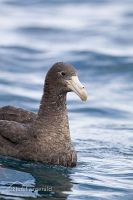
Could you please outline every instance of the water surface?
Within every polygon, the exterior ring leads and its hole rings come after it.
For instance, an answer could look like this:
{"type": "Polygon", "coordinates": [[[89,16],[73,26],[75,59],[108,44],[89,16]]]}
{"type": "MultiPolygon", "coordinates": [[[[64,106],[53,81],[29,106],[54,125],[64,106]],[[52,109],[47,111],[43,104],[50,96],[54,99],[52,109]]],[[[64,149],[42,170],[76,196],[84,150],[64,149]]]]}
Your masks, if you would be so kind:
{"type": "Polygon", "coordinates": [[[68,106],[71,134],[78,156],[78,166],[72,169],[68,169],[61,167],[43,165],[38,163],[25,162],[5,157],[0,157],[1,164],[0,169],[0,199],[14,199],[18,200],[27,199],[68,199],[112,200],[133,200],[133,94],[133,7],[133,2],[129,0],[109,0],[77,1],[73,0],[69,1],[51,0],[50,2],[33,0],[26,1],[8,0],[0,0],[0,106],[9,105],[20,107],[37,112],[42,92],[44,78],[49,67],[54,63],[58,61],[63,61],[73,64],[77,69],[80,79],[87,87],[89,98],[87,103],[82,103],[78,97],[74,94],[68,94],[68,106]]]}

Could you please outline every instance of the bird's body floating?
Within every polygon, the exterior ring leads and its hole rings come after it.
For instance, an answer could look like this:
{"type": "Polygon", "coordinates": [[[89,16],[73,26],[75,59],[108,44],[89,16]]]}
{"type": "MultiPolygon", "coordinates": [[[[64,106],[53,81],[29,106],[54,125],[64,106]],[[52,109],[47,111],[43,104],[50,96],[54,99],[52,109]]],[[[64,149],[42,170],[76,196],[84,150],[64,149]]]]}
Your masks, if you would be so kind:
{"type": "Polygon", "coordinates": [[[0,109],[0,154],[15,157],[20,159],[38,161],[46,163],[63,165],[64,166],[71,166],[71,167],[76,165],[77,158],[70,136],[68,118],[66,106],[66,96],[67,92],[74,91],[82,100],[86,100],[87,98],[86,92],[83,85],[79,81],[75,69],[70,65],[62,63],[55,63],[52,67],[48,72],[46,76],[44,88],[44,92],[42,97],[40,106],[39,110],[37,114],[32,112],[27,111],[23,109],[9,106],[4,107],[0,109]]]}

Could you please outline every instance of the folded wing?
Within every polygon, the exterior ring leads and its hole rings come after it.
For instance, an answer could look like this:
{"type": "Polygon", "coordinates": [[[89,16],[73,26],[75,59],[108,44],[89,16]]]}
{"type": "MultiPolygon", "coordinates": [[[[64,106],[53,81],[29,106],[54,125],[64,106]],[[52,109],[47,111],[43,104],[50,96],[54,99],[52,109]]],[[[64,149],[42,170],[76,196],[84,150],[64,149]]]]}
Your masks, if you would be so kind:
{"type": "Polygon", "coordinates": [[[16,108],[12,106],[7,106],[0,108],[0,120],[5,120],[18,122],[27,124],[28,123],[32,122],[36,119],[37,115],[36,113],[28,111],[25,110],[20,108],[16,108]]]}
{"type": "Polygon", "coordinates": [[[4,120],[0,120],[0,134],[4,139],[16,144],[20,143],[24,140],[28,138],[30,136],[26,133],[28,133],[28,125],[25,125],[17,122],[4,120]]]}

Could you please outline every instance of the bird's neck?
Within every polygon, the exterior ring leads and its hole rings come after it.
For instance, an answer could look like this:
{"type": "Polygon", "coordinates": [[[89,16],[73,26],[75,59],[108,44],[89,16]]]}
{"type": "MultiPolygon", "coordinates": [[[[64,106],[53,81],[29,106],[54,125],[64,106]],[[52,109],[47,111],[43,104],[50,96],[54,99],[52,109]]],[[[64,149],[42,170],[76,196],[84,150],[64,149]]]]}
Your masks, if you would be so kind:
{"type": "Polygon", "coordinates": [[[45,84],[45,85],[42,98],[40,104],[40,106],[39,110],[38,115],[42,117],[42,116],[47,115],[55,115],[57,113],[62,112],[66,112],[66,93],[64,93],[60,92],[60,91],[57,85],[53,84],[52,85],[48,84],[46,84],[47,82],[45,84]]]}
{"type": "Polygon", "coordinates": [[[45,92],[42,97],[39,110],[38,114],[40,117],[44,117],[45,115],[49,116],[49,115],[53,116],[57,114],[58,113],[66,113],[67,110],[66,105],[66,94],[60,94],[52,93],[52,94],[45,92]]]}
{"type": "Polygon", "coordinates": [[[49,126],[48,129],[52,130],[55,126],[55,131],[60,132],[58,133],[62,133],[65,135],[69,135],[69,127],[67,111],[66,104],[66,93],[61,93],[57,92],[56,88],[49,88],[45,87],[44,93],[42,97],[38,114],[38,119],[42,121],[42,124],[43,122],[45,126],[49,126]]]}

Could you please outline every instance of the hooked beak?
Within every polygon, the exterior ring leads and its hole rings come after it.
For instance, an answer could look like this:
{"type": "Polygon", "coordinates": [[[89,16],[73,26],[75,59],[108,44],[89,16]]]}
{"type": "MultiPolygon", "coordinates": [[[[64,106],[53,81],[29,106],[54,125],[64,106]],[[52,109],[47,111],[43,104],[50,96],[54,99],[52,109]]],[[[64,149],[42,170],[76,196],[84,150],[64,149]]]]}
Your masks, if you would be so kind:
{"type": "Polygon", "coordinates": [[[86,101],[87,99],[87,92],[84,87],[81,83],[78,78],[78,76],[72,76],[70,80],[67,80],[68,88],[75,92],[81,99],[82,101],[86,101]]]}

